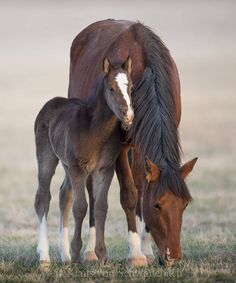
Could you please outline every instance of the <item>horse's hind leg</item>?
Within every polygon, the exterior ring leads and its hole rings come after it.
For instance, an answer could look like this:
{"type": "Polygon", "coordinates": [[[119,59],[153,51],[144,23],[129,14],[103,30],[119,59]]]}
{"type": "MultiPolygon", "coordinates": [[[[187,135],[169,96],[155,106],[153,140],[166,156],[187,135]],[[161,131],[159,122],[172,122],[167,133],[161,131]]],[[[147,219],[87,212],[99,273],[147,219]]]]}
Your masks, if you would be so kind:
{"type": "Polygon", "coordinates": [[[66,167],[65,170],[66,175],[63,184],[61,185],[59,197],[60,215],[60,225],[59,246],[59,250],[61,257],[62,262],[65,263],[69,263],[71,260],[70,250],[69,239],[68,231],[69,217],[69,213],[71,209],[73,201],[73,194],[71,185],[66,167]]]}
{"type": "Polygon", "coordinates": [[[46,264],[44,263],[50,262],[49,251],[49,247],[47,235],[47,216],[49,209],[50,201],[51,197],[50,190],[50,186],[51,180],[55,172],[56,167],[58,163],[58,159],[53,152],[49,143],[46,138],[41,137],[39,138],[36,134],[37,162],[38,160],[38,189],[36,193],[35,200],[35,209],[38,217],[40,228],[40,232],[39,241],[37,249],[40,258],[40,262],[46,264]]]}
{"type": "Polygon", "coordinates": [[[89,197],[89,225],[90,227],[89,232],[87,245],[83,256],[84,261],[90,262],[93,261],[97,261],[98,259],[95,252],[96,236],[95,222],[94,215],[94,204],[95,202],[93,194],[93,186],[92,177],[91,175],[87,177],[86,185],[89,197]]]}

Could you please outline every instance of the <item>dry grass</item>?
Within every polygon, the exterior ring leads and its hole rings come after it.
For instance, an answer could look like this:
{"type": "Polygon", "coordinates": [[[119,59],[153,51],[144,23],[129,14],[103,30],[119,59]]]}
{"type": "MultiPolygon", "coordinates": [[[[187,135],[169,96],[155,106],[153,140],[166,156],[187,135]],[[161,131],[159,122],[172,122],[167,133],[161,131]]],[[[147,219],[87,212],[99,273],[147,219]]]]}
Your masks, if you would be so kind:
{"type": "MultiPolygon", "coordinates": [[[[211,1],[197,4],[161,4],[154,1],[149,1],[149,8],[137,0],[138,9],[134,10],[129,3],[125,13],[118,4],[109,5],[99,11],[99,18],[109,17],[139,19],[151,26],[158,27],[164,40],[173,52],[178,65],[182,84],[182,120],[180,129],[185,161],[199,155],[198,164],[189,179],[189,186],[195,201],[185,212],[182,237],[184,258],[180,265],[170,270],[160,267],[158,261],[151,267],[139,269],[130,269],[126,266],[127,246],[126,220],[119,203],[119,189],[115,178],[109,194],[109,210],[106,228],[106,237],[110,261],[107,266],[87,265],[64,267],[60,264],[57,248],[57,240],[59,216],[58,205],[58,190],[63,178],[62,168],[59,168],[52,184],[52,199],[49,217],[49,236],[53,266],[51,272],[43,272],[39,269],[35,251],[37,240],[37,221],[33,206],[34,196],[36,189],[36,165],[34,153],[33,122],[37,112],[46,100],[56,95],[65,96],[67,87],[69,49],[70,43],[75,34],[89,23],[97,19],[98,10],[89,13],[89,4],[73,4],[67,6],[64,2],[55,7],[53,2],[44,6],[38,4],[34,6],[27,1],[22,6],[8,2],[2,4],[0,20],[3,39],[1,44],[0,89],[2,101],[0,105],[0,180],[0,281],[11,282],[55,282],[74,281],[99,282],[110,281],[115,282],[126,280],[143,282],[144,279],[155,282],[157,278],[163,281],[210,282],[235,281],[236,275],[236,190],[236,177],[235,170],[236,158],[235,71],[236,59],[234,49],[236,39],[232,36],[235,25],[235,5],[233,1],[216,2],[212,6],[211,1]],[[12,15],[16,22],[10,22],[12,15]]],[[[88,228],[88,219],[85,220],[84,231],[88,228]]],[[[73,218],[70,225],[73,229],[73,218]]]]}

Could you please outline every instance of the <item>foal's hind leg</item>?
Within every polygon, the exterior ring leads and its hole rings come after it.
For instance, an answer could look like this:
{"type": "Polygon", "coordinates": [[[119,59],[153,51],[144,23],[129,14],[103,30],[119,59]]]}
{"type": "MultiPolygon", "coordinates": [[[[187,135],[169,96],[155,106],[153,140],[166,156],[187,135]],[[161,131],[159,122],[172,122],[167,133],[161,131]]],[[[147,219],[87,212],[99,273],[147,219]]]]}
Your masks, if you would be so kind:
{"type": "Polygon", "coordinates": [[[50,262],[49,251],[49,247],[47,233],[47,214],[48,214],[51,197],[50,190],[50,186],[51,180],[55,172],[56,167],[58,163],[58,159],[54,154],[49,143],[45,143],[42,140],[38,141],[36,136],[37,155],[38,167],[38,189],[36,193],[35,200],[35,209],[38,217],[40,228],[40,232],[39,241],[37,249],[40,258],[40,262],[46,264],[44,263],[50,262]]]}
{"type": "Polygon", "coordinates": [[[90,228],[89,231],[88,240],[86,248],[84,252],[84,256],[83,257],[84,261],[90,262],[92,261],[96,261],[98,260],[97,256],[95,252],[96,236],[95,222],[94,215],[94,204],[95,202],[93,194],[93,184],[92,177],[91,175],[87,177],[86,185],[89,197],[89,224],[90,228]]]}
{"type": "Polygon", "coordinates": [[[71,209],[73,201],[73,194],[67,170],[65,167],[65,171],[66,175],[63,184],[61,185],[59,197],[60,215],[60,225],[59,246],[59,250],[61,257],[62,262],[65,263],[69,263],[71,260],[70,252],[69,239],[68,231],[69,213],[71,209]]]}

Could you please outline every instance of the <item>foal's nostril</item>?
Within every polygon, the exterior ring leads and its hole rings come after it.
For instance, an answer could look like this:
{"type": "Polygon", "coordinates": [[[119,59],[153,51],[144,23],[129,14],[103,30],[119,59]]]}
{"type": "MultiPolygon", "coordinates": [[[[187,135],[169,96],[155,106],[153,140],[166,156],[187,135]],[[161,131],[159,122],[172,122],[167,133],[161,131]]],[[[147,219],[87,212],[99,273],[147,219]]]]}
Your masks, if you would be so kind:
{"type": "Polygon", "coordinates": [[[124,110],[122,110],[121,113],[123,117],[126,117],[126,111],[124,110]]]}

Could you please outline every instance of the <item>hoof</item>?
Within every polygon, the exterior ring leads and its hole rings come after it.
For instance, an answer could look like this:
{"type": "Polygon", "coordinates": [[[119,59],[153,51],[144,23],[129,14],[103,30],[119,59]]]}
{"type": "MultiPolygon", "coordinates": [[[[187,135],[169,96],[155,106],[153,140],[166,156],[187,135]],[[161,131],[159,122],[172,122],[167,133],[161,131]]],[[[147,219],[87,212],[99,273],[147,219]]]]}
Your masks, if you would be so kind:
{"type": "Polygon", "coordinates": [[[71,260],[68,259],[68,260],[63,261],[63,263],[66,267],[67,266],[71,264],[71,260]]]}
{"type": "Polygon", "coordinates": [[[68,256],[61,255],[61,261],[63,265],[69,265],[71,263],[71,259],[70,255],[68,256]]]}
{"type": "Polygon", "coordinates": [[[50,271],[51,266],[51,262],[50,261],[42,260],[41,259],[39,267],[40,269],[41,270],[45,272],[50,271]]]}
{"type": "Polygon", "coordinates": [[[147,263],[148,265],[152,265],[154,263],[155,259],[156,258],[152,255],[146,255],[147,263]]]}
{"type": "Polygon", "coordinates": [[[93,262],[98,261],[98,259],[94,251],[86,251],[84,254],[83,261],[86,262],[93,262]]]}
{"type": "Polygon", "coordinates": [[[99,263],[101,266],[105,266],[107,264],[108,260],[108,258],[106,257],[102,258],[100,258],[98,259],[99,263]]]}
{"type": "Polygon", "coordinates": [[[131,267],[146,267],[148,265],[147,260],[145,256],[143,257],[142,256],[138,257],[130,258],[128,261],[128,265],[131,267]]]}
{"type": "Polygon", "coordinates": [[[81,263],[81,258],[79,257],[74,257],[72,256],[71,260],[71,264],[76,265],[82,264],[81,263]]]}

